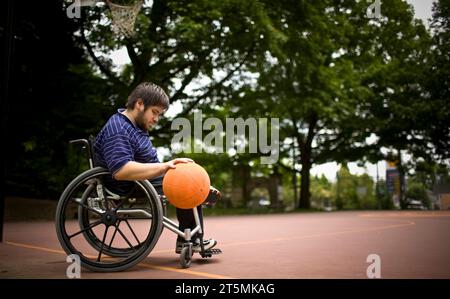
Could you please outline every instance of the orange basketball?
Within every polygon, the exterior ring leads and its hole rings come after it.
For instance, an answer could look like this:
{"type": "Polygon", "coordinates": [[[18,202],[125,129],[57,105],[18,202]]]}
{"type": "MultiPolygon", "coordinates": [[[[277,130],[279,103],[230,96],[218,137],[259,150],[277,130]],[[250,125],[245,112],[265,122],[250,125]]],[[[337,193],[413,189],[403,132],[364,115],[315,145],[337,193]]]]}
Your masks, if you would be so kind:
{"type": "Polygon", "coordinates": [[[180,163],[176,164],[176,168],[168,170],[163,179],[163,192],[171,204],[178,208],[185,209],[191,209],[203,203],[206,199],[209,193],[210,187],[210,181],[209,176],[205,169],[196,163],[190,162],[188,163],[180,163]]]}

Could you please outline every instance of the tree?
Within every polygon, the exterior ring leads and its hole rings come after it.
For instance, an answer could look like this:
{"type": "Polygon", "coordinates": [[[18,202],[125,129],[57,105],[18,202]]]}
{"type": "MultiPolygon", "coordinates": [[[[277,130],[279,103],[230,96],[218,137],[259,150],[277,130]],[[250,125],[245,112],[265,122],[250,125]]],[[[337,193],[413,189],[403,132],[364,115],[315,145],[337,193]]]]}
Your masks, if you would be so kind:
{"type": "MultiPolygon", "coordinates": [[[[394,23],[388,23],[386,28],[391,35],[380,35],[380,42],[382,54],[376,65],[376,71],[365,77],[364,83],[371,88],[372,95],[367,102],[368,127],[377,137],[376,146],[368,149],[367,159],[374,161],[386,158],[397,161],[397,166],[400,172],[402,185],[409,169],[420,168],[419,164],[423,161],[427,164],[445,163],[449,156],[450,124],[448,93],[448,50],[446,53],[445,30],[448,36],[448,23],[443,2],[439,2],[434,5],[434,20],[431,27],[436,31],[432,39],[429,33],[420,21],[416,20],[412,24],[412,16],[405,14],[397,15],[398,24],[394,23]],[[403,159],[404,152],[409,154],[413,157],[408,162],[403,159]],[[380,152],[383,147],[387,152],[380,152]]],[[[385,8],[383,13],[394,14],[395,10],[389,11],[396,6],[389,5],[385,8]]],[[[403,201],[404,186],[401,186],[402,193],[400,197],[403,201]]]]}
{"type": "Polygon", "coordinates": [[[335,196],[332,183],[328,181],[326,177],[323,174],[320,178],[316,176],[312,178],[311,185],[312,196],[311,197],[311,203],[318,207],[322,208],[331,207],[334,200],[335,196]]]}
{"type": "Polygon", "coordinates": [[[337,174],[336,191],[336,205],[338,209],[375,209],[377,205],[374,192],[374,183],[371,177],[366,174],[358,175],[352,175],[349,170],[347,165],[344,162],[337,174]]]}
{"type": "MultiPolygon", "coordinates": [[[[136,21],[135,29],[136,33],[133,38],[118,38],[111,33],[110,26],[105,21],[104,8],[98,7],[86,11],[86,15],[81,24],[80,39],[99,71],[110,81],[111,91],[117,97],[116,106],[124,105],[121,98],[125,97],[134,86],[143,81],[151,81],[163,87],[169,94],[171,103],[181,102],[184,108],[176,117],[186,116],[201,103],[210,103],[214,96],[220,97],[232,78],[240,73],[245,65],[251,65],[261,58],[267,49],[276,50],[277,32],[273,29],[262,4],[257,1],[208,1],[204,0],[188,1],[168,1],[156,0],[150,5],[144,5],[136,21]],[[126,49],[131,62],[121,73],[114,71],[111,60],[105,57],[110,52],[123,47],[126,49]]],[[[170,127],[170,120],[162,122],[161,126],[153,131],[153,135],[167,139],[170,127]]]]}
{"type": "Polygon", "coordinates": [[[430,190],[432,190],[434,185],[439,184],[444,184],[450,182],[450,174],[449,165],[442,164],[438,164],[433,162],[429,163],[425,161],[417,161],[413,170],[409,174],[410,178],[414,178],[414,181],[418,182],[430,190]]]}
{"type": "MultiPolygon", "coordinates": [[[[418,30],[412,22],[412,13],[407,4],[397,0],[385,10],[386,14],[381,20],[371,20],[366,17],[367,3],[351,1],[316,1],[312,3],[305,1],[283,1],[276,4],[269,5],[274,25],[287,39],[280,47],[282,55],[268,55],[265,63],[260,65],[258,84],[251,92],[244,93],[234,102],[242,107],[251,100],[259,102],[259,106],[249,104],[238,112],[253,109],[253,113],[261,115],[269,113],[282,119],[281,129],[283,138],[296,140],[299,156],[295,158],[301,166],[301,189],[299,207],[308,208],[310,204],[309,173],[312,165],[332,161],[352,161],[368,157],[377,147],[366,142],[374,130],[374,124],[368,123],[371,102],[373,98],[380,98],[380,92],[370,86],[370,79],[379,77],[381,69],[385,70],[388,63],[391,68],[398,65],[384,60],[389,49],[405,46],[399,43],[389,44],[396,40],[394,30],[403,30],[413,36],[418,30]]],[[[387,88],[387,82],[380,82],[380,88],[387,88]]]]}
{"type": "MultiPolygon", "coordinates": [[[[414,20],[411,7],[403,1],[391,1],[384,6],[380,18],[368,19],[365,14],[366,3],[350,1],[318,1],[313,4],[299,3],[299,9],[310,9],[303,19],[290,19],[284,15],[279,18],[287,22],[286,31],[282,31],[290,40],[282,47],[287,58],[268,66],[268,71],[264,71],[261,80],[263,86],[269,86],[271,107],[282,117],[290,120],[284,127],[288,135],[295,136],[299,146],[302,180],[300,207],[309,207],[309,170],[314,163],[322,163],[334,160],[340,162],[359,160],[377,161],[388,157],[381,149],[386,148],[399,155],[402,150],[424,157],[430,152],[429,143],[434,144],[433,149],[438,149],[440,144],[447,144],[448,130],[446,112],[437,112],[438,120],[433,119],[438,106],[446,106],[449,102],[435,101],[429,105],[430,98],[423,82],[430,56],[431,40],[428,32],[420,21],[414,20]],[[432,143],[429,137],[430,126],[434,132],[444,133],[445,137],[437,138],[432,143]],[[313,24],[310,29],[307,24],[313,24]]],[[[296,15],[303,15],[290,7],[288,11],[296,15]]],[[[405,170],[399,158],[401,173],[405,170]]]]}
{"type": "Polygon", "coordinates": [[[99,94],[105,91],[103,80],[94,75],[88,63],[83,57],[83,50],[73,43],[72,36],[78,28],[67,18],[61,1],[29,1],[19,9],[18,5],[14,3],[15,18],[12,25],[14,29],[14,49],[11,59],[11,72],[9,90],[9,111],[5,114],[8,123],[5,141],[5,154],[7,167],[6,186],[8,195],[56,198],[70,179],[80,171],[80,163],[75,163],[81,156],[68,148],[68,140],[86,136],[91,133],[103,122],[102,117],[111,111],[105,112],[112,105],[105,105],[99,94]]]}
{"type": "Polygon", "coordinates": [[[450,155],[450,63],[450,58],[448,53],[450,53],[450,5],[449,1],[440,0],[433,3],[433,15],[431,27],[434,32],[432,42],[432,55],[429,63],[423,78],[428,92],[427,96],[428,108],[421,116],[432,115],[433,119],[426,118],[426,132],[425,137],[426,141],[433,145],[431,148],[427,148],[431,155],[438,160],[449,163],[450,155]]]}
{"type": "MultiPolygon", "coordinates": [[[[324,13],[328,5],[333,5],[327,1],[315,1],[311,3],[304,1],[284,1],[275,3],[266,3],[275,27],[285,35],[285,41],[280,45],[281,53],[267,53],[265,62],[259,65],[259,76],[257,84],[241,91],[230,104],[238,108],[236,113],[247,115],[261,115],[281,118],[282,139],[295,138],[300,154],[298,158],[301,165],[301,192],[300,207],[309,208],[309,171],[313,162],[312,152],[313,142],[318,133],[324,129],[334,121],[333,117],[339,118],[338,110],[346,106],[344,96],[339,88],[343,84],[352,84],[352,73],[344,70],[350,67],[345,61],[334,63],[332,57],[333,53],[339,50],[337,45],[341,45],[343,32],[337,29],[333,23],[335,19],[324,13]],[[338,96],[343,97],[342,102],[332,104],[338,96]]],[[[288,149],[283,149],[285,156],[288,149]]]]}

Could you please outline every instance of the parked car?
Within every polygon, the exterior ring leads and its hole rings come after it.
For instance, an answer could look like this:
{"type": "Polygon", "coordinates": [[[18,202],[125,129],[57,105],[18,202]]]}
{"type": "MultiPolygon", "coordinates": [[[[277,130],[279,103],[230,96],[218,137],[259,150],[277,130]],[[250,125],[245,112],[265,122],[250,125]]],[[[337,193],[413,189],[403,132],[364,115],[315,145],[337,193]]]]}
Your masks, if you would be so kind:
{"type": "Polygon", "coordinates": [[[425,210],[429,209],[421,202],[423,201],[415,200],[409,200],[406,206],[406,209],[421,210],[425,210]]]}
{"type": "Polygon", "coordinates": [[[247,207],[250,208],[265,208],[270,206],[270,200],[267,199],[263,197],[259,198],[254,198],[247,203],[247,207]]]}

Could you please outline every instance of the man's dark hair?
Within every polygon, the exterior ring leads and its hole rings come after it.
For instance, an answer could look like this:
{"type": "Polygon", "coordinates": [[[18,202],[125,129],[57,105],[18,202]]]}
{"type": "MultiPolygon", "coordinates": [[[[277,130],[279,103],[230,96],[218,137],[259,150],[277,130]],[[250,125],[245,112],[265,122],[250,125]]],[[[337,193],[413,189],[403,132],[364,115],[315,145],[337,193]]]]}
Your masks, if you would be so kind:
{"type": "Polygon", "coordinates": [[[126,105],[127,109],[133,109],[135,104],[140,97],[144,104],[145,110],[150,106],[157,106],[162,107],[166,110],[169,106],[169,99],[167,95],[163,89],[157,85],[150,82],[143,82],[138,85],[131,93],[129,97],[126,105]]]}

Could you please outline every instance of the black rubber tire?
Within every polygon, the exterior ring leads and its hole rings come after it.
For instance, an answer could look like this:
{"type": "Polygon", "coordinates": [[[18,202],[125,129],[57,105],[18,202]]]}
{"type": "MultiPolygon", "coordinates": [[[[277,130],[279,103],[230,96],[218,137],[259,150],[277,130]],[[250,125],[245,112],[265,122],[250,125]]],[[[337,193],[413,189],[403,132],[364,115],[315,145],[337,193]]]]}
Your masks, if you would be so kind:
{"type": "Polygon", "coordinates": [[[190,267],[192,259],[192,248],[191,248],[188,246],[184,246],[181,251],[180,256],[180,262],[181,268],[185,269],[190,267]]]}
{"type": "Polygon", "coordinates": [[[157,193],[153,186],[147,180],[135,182],[142,185],[146,192],[149,203],[152,209],[152,224],[145,240],[139,248],[137,248],[135,253],[131,254],[120,261],[116,262],[104,263],[92,260],[87,256],[83,255],[71,242],[66,230],[65,223],[65,209],[69,202],[74,202],[71,199],[72,193],[76,192],[78,187],[87,181],[97,176],[110,174],[108,170],[100,167],[96,167],[82,173],[70,182],[62,194],[57,205],[55,221],[57,236],[62,247],[68,255],[75,254],[79,255],[81,264],[85,268],[97,272],[111,272],[122,271],[131,268],[148,256],[156,244],[163,229],[163,209],[157,193]]]}

